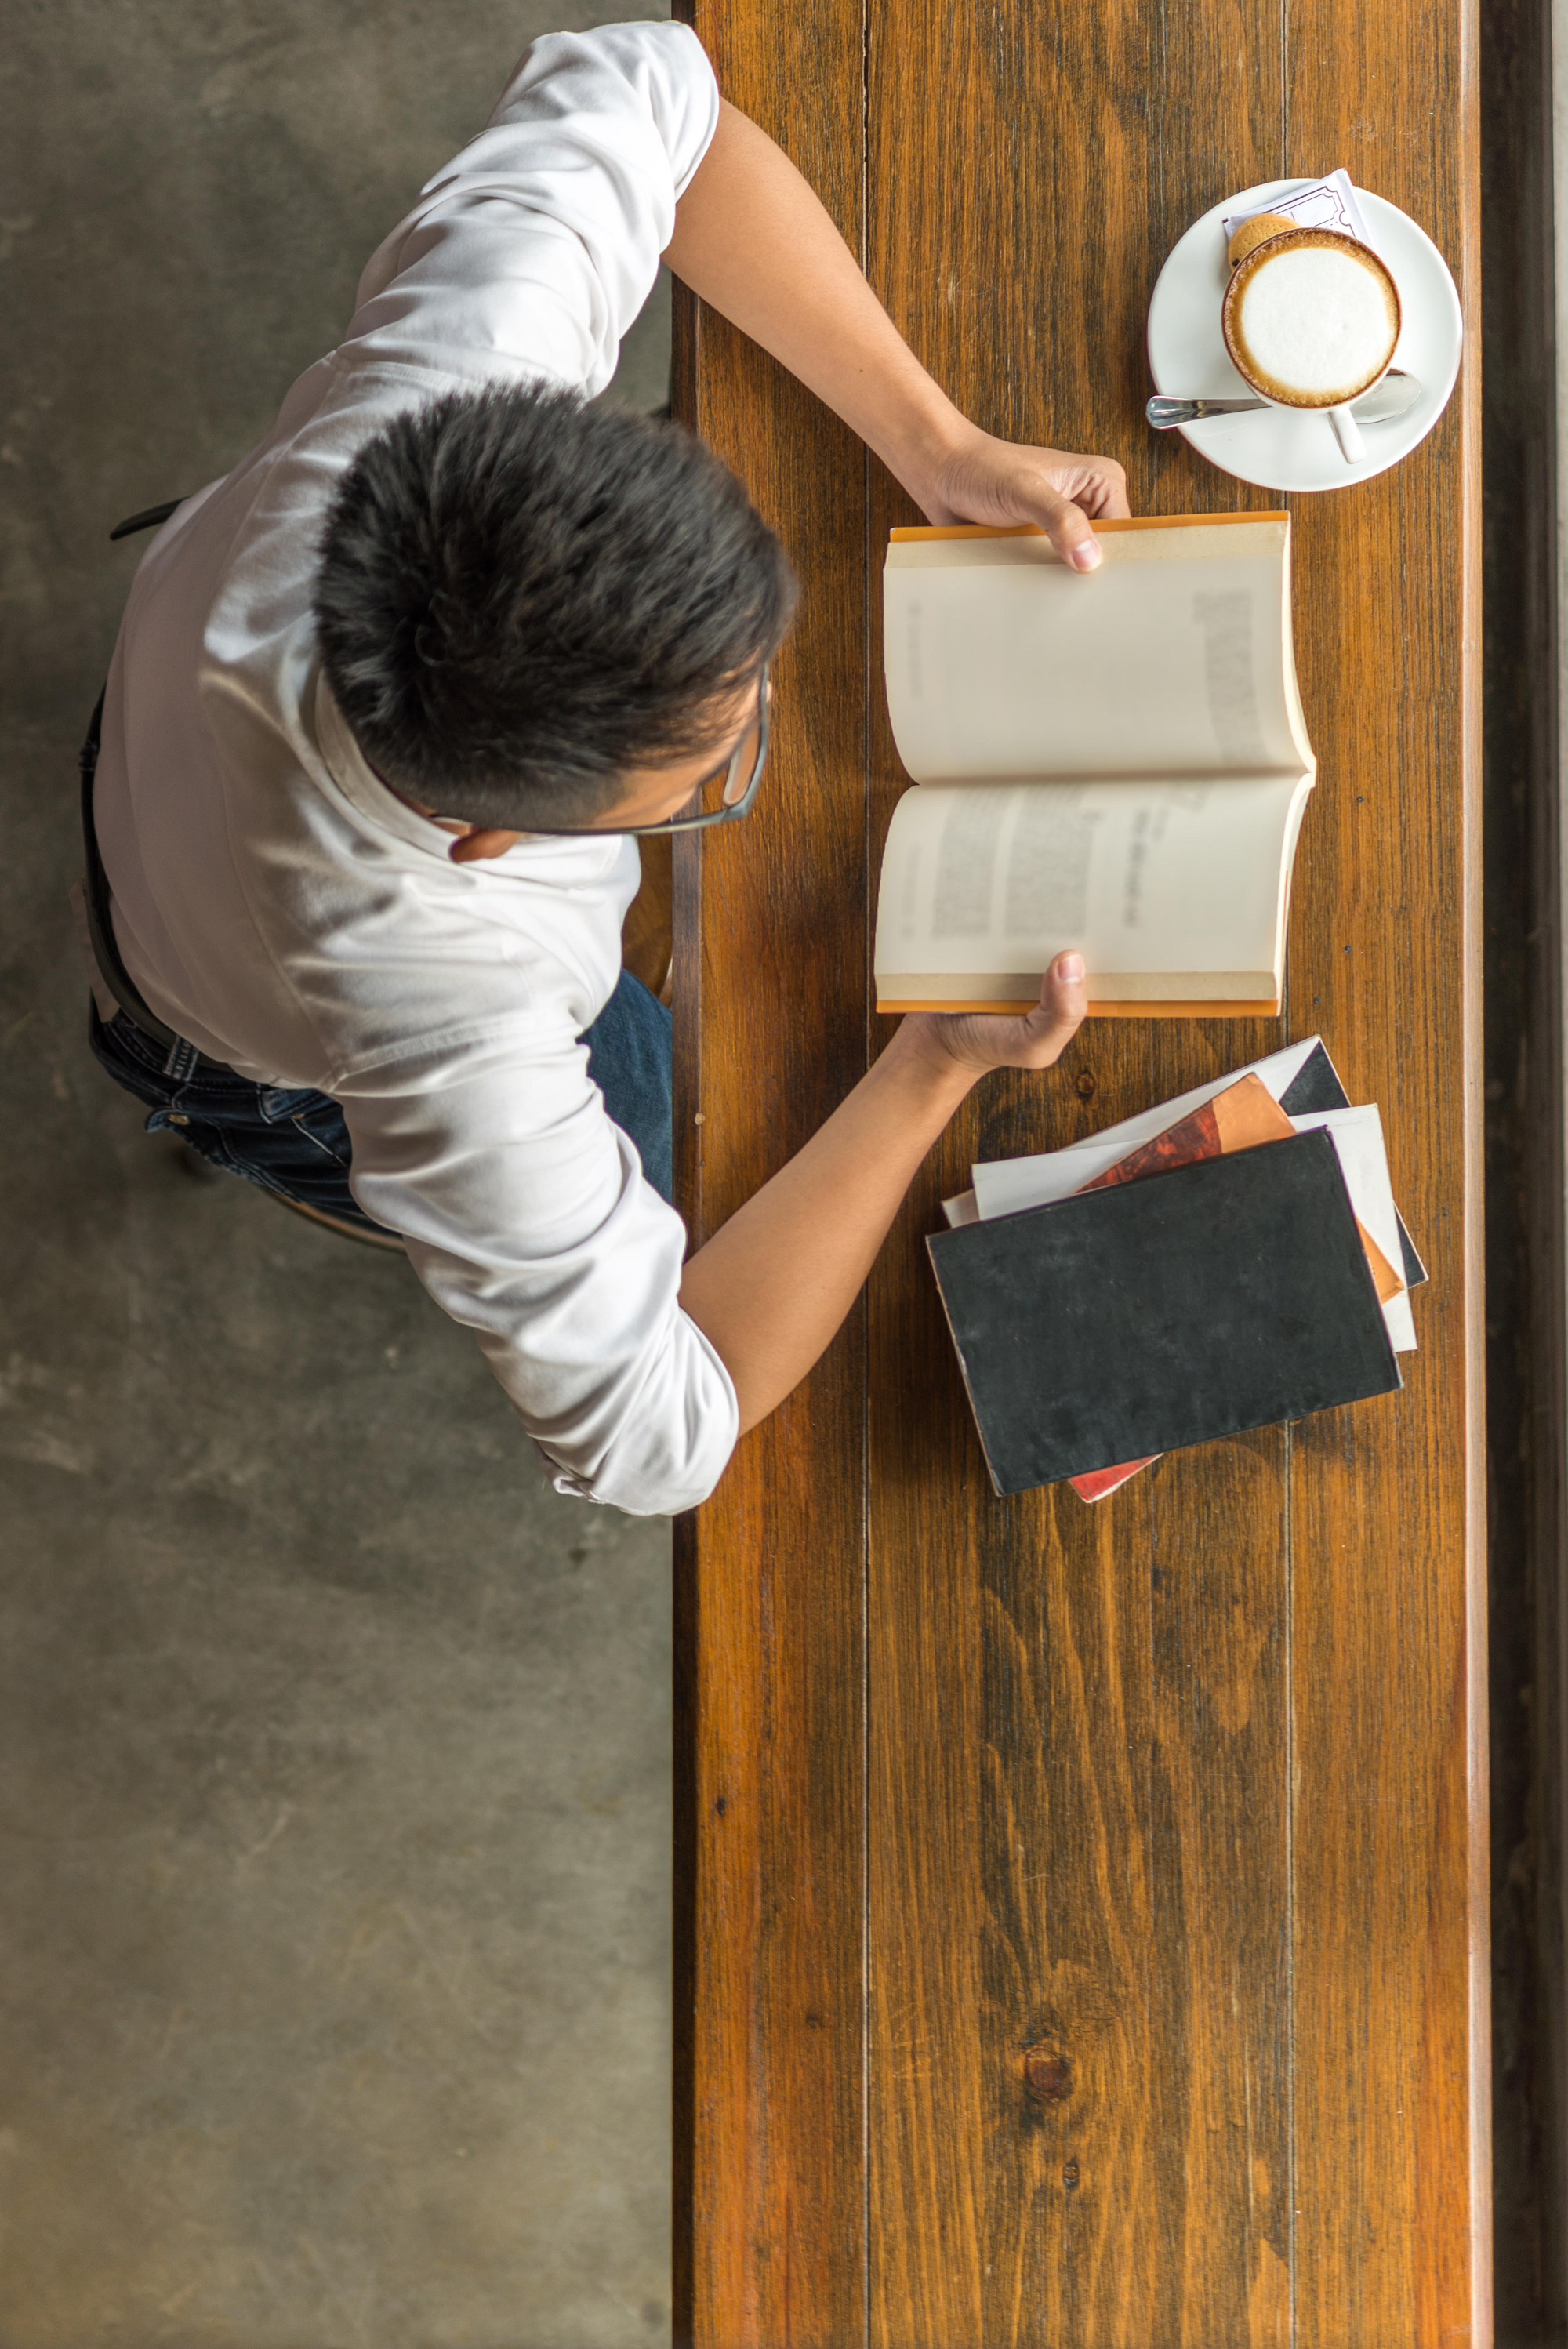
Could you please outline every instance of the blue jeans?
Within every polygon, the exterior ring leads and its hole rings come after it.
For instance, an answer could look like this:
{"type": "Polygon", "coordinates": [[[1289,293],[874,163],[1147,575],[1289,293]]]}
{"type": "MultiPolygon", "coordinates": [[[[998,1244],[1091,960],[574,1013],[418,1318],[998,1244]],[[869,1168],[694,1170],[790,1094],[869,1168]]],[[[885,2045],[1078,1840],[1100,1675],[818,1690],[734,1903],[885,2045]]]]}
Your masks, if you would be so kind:
{"type": "MultiPolygon", "coordinates": [[[[106,1024],[89,1009],[90,1049],[110,1077],[152,1110],[145,1123],[149,1132],[170,1131],[210,1161],[283,1196],[375,1233],[384,1228],[364,1214],[350,1192],[351,1143],[343,1113],[335,1100],[310,1089],[269,1087],[207,1064],[181,1074],[181,1060],[195,1061],[194,1051],[173,1055],[120,1010],[106,1024]]],[[[603,1091],[608,1113],[636,1145],[646,1178],[666,1201],[672,1197],[672,1015],[634,976],[623,972],[608,1003],[583,1037],[589,1048],[589,1074],[603,1091]]]]}

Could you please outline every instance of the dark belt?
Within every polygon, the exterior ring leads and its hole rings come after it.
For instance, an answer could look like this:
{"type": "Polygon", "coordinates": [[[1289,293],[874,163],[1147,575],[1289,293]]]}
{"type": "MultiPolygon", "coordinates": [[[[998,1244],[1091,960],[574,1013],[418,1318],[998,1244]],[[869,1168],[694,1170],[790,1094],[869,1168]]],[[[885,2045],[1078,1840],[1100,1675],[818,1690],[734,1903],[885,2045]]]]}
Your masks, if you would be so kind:
{"type": "MultiPolygon", "coordinates": [[[[123,963],[113,929],[109,885],[97,841],[93,812],[94,786],[99,752],[105,694],[100,692],[80,754],[81,814],[86,866],[84,892],[88,936],[96,963],[108,991],[139,1029],[168,1050],[167,1074],[188,1077],[198,1066],[232,1074],[228,1064],[209,1058],[167,1026],[148,1006],[123,963]]],[[[112,540],[167,520],[181,500],[142,512],[118,525],[110,534],[112,540]]]]}

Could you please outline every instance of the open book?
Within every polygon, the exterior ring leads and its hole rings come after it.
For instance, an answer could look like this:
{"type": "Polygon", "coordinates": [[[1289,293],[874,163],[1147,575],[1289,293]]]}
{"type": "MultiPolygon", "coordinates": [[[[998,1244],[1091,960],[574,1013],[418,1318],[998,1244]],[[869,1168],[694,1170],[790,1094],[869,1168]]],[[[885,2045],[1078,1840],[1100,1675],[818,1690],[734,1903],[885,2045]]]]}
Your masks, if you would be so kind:
{"type": "Polygon", "coordinates": [[[916,785],[896,806],[882,867],[875,953],[878,1009],[1024,1009],[1037,1001],[1041,975],[1057,951],[1077,947],[1087,963],[1091,1013],[1127,1017],[1272,1014],[1279,1011],[1292,858],[1315,769],[1297,693],[1291,635],[1289,514],[1268,513],[1097,523],[1103,564],[1090,575],[1069,573],[1041,531],[894,530],[884,569],[884,670],[894,742],[916,785]]]}

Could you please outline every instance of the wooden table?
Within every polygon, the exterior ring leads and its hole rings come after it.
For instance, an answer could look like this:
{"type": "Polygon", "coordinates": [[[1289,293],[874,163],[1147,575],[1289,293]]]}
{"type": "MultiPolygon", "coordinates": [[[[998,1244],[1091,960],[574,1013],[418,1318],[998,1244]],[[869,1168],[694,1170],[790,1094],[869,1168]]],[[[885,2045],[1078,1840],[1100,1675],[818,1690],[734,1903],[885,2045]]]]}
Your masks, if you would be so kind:
{"type": "MultiPolygon", "coordinates": [[[[1363,488],[1294,500],[1298,667],[1321,775],[1299,853],[1284,1021],[1091,1025],[1054,1077],[991,1079],[918,1180],[859,1308],[814,1376],[739,1452],[715,1500],[678,1527],[677,2333],[711,2349],[973,2349],[992,2344],[1400,2349],[1490,2339],[1479,995],[1479,421],[1473,362],[1441,425],[1409,461],[1363,488]],[[972,1159],[1060,1144],[1314,1029],[1322,1031],[1355,1098],[1382,1104],[1397,1193],[1433,1272],[1403,1395],[1171,1458],[1095,1511],[1064,1487],[999,1502],[990,1491],[922,1247],[972,1159]]],[[[1144,428],[1143,316],[1161,260],[1198,212],[1250,182],[1336,165],[1410,211],[1444,250],[1478,326],[1474,16],[1468,3],[1097,0],[697,2],[695,19],[731,98],[776,134],[821,193],[913,347],[969,414],[998,434],[1119,454],[1143,512],[1275,504],[1144,428]]],[[[805,585],[799,628],[779,666],[776,765],[751,822],[676,855],[677,1172],[695,1239],[709,1233],[800,1143],[856,1080],[886,1032],[868,1006],[869,937],[881,840],[903,781],[887,731],[879,658],[881,552],[912,506],[842,426],[719,319],[683,313],[676,405],[741,471],[793,549],[805,585]]]]}

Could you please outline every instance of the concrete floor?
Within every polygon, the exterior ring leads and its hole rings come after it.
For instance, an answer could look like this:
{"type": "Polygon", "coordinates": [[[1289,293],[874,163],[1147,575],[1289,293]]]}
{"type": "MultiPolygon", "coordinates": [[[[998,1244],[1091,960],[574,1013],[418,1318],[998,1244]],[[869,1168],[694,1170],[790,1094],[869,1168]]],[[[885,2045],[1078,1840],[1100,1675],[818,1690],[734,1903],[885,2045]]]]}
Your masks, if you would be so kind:
{"type": "MultiPolygon", "coordinates": [[[[428,174],[476,129],[531,34],[604,10],[378,0],[63,0],[7,16],[0,262],[7,325],[0,407],[5,855],[0,869],[0,1083],[4,1088],[0,1625],[0,2349],[567,2349],[667,2338],[668,1530],[553,1495],[469,1338],[444,1321],[400,1263],[315,1232],[238,1181],[198,1185],[89,1060],[65,890],[78,869],[74,761],[138,552],[105,543],[115,518],[219,474],[263,430],[293,375],[338,337],[361,263],[428,174]]],[[[668,314],[654,305],[621,378],[624,395],[652,406],[664,396],[668,314]]]]}

